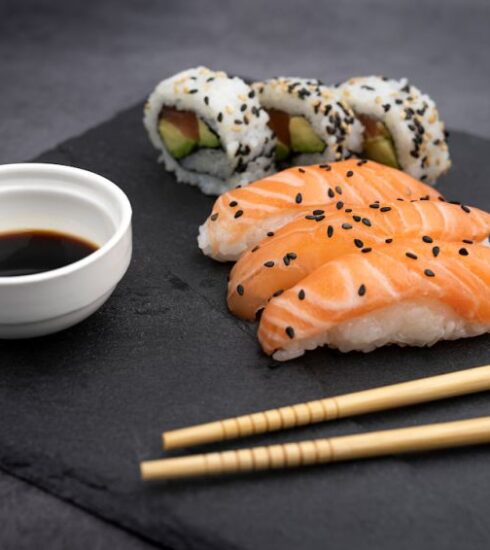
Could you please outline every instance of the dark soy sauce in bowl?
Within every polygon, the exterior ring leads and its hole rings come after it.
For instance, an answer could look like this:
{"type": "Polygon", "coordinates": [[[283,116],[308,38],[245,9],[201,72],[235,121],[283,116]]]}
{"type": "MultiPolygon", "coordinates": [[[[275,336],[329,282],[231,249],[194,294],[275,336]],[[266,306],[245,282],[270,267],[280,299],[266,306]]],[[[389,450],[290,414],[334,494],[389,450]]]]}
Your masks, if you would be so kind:
{"type": "Polygon", "coordinates": [[[98,246],[81,238],[59,232],[46,230],[27,230],[0,234],[0,277],[7,277],[28,275],[40,273],[60,268],[81,260],[97,250],[98,246]]]}

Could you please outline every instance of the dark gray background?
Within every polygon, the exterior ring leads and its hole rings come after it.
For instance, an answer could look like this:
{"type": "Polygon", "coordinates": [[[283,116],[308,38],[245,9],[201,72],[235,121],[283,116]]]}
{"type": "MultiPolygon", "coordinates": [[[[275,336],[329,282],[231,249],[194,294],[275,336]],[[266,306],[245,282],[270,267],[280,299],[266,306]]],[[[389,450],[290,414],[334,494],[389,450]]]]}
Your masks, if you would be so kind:
{"type": "MultiPolygon", "coordinates": [[[[318,77],[330,83],[356,74],[383,73],[392,76],[406,76],[435,98],[449,127],[488,137],[490,133],[489,71],[488,67],[490,4],[487,0],[375,1],[304,2],[280,1],[271,2],[141,1],[32,2],[1,0],[0,11],[0,163],[27,159],[94,125],[142,98],[160,78],[198,63],[256,77],[283,74],[318,77]]],[[[147,544],[64,502],[7,475],[0,476],[0,548],[63,548],[69,540],[69,548],[144,548],[147,544]]]]}

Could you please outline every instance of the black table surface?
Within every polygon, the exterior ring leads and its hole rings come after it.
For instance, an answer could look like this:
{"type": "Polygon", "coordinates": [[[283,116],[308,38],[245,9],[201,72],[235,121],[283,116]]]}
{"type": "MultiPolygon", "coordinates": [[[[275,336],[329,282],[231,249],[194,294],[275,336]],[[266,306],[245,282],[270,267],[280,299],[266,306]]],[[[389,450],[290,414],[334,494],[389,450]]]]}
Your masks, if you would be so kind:
{"type": "MultiPolygon", "coordinates": [[[[283,548],[360,547],[363,543],[374,548],[461,547],[484,545],[490,535],[488,470],[489,448],[464,449],[414,457],[400,457],[228,479],[145,485],[139,480],[138,461],[161,456],[160,432],[174,427],[468,367],[489,361],[489,336],[438,344],[430,349],[386,348],[367,354],[319,350],[281,366],[259,352],[252,326],[229,316],[223,299],[228,267],[202,256],[196,246],[196,229],[209,212],[213,200],[191,187],[179,184],[155,162],[155,155],[142,129],[140,104],[101,126],[42,155],[38,160],[79,166],[105,175],[126,190],[134,208],[135,251],[131,269],[109,302],[88,321],[60,334],[28,342],[0,342],[0,427],[0,467],[154,543],[170,548],[283,548]]],[[[376,414],[254,439],[248,443],[285,441],[490,414],[490,398],[483,394],[398,411],[376,414]]],[[[489,170],[484,161],[489,142],[460,133],[452,134],[454,168],[440,185],[445,196],[490,208],[489,170]]]]}
{"type": "MultiPolygon", "coordinates": [[[[451,126],[489,137],[490,114],[488,97],[489,73],[484,70],[490,37],[488,30],[490,6],[487,0],[427,0],[422,3],[411,0],[349,0],[339,3],[304,0],[299,10],[295,0],[252,0],[224,7],[220,0],[183,0],[176,2],[117,0],[92,1],[34,0],[5,0],[0,3],[0,66],[3,74],[0,89],[0,163],[23,161],[102,121],[147,93],[158,79],[183,68],[201,63],[239,73],[263,77],[276,74],[289,74],[319,77],[328,83],[366,72],[409,77],[437,100],[442,116],[451,126]]],[[[70,501],[11,475],[0,471],[0,548],[146,548],[150,543],[70,501]]],[[[427,536],[426,544],[437,547],[437,540],[427,536]]]]}

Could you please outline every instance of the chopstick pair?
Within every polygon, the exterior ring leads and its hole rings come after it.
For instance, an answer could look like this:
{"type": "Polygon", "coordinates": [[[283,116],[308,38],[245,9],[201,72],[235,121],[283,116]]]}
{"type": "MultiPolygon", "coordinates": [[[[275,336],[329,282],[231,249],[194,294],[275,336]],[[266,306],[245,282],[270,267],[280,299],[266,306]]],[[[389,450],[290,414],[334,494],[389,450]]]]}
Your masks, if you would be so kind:
{"type": "MultiPolygon", "coordinates": [[[[490,443],[490,416],[466,420],[360,434],[292,443],[147,461],[141,463],[141,475],[143,480],[159,480],[175,478],[225,474],[308,465],[403,453],[424,451],[461,446],[490,443]]],[[[433,401],[483,391],[490,389],[490,365],[456,372],[308,402],[166,432],[162,435],[164,449],[172,449],[228,440],[326,421],[433,401]]]]}

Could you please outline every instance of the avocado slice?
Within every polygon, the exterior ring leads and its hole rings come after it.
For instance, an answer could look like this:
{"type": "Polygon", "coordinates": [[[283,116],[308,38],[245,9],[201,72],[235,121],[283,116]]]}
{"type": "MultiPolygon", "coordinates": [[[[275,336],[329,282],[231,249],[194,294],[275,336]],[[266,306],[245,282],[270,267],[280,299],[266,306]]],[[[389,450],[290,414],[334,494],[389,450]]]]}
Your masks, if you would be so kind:
{"type": "Polygon", "coordinates": [[[391,134],[385,124],[366,115],[359,115],[359,118],[365,128],[364,133],[364,138],[363,153],[366,158],[397,169],[400,167],[397,158],[396,152],[391,134]]]}
{"type": "Polygon", "coordinates": [[[198,124],[199,140],[198,144],[200,147],[215,148],[220,148],[220,141],[218,137],[209,127],[205,122],[198,118],[198,124]]]}
{"type": "Polygon", "coordinates": [[[275,151],[275,158],[278,162],[286,160],[290,155],[291,153],[291,149],[284,143],[277,138],[277,143],[275,151]]]}
{"type": "Polygon", "coordinates": [[[365,157],[376,162],[378,162],[384,165],[399,169],[399,165],[393,143],[391,138],[381,136],[377,138],[372,138],[365,141],[363,150],[365,157]]]}
{"type": "Polygon", "coordinates": [[[158,124],[159,133],[165,146],[173,158],[180,159],[190,154],[198,145],[198,141],[191,138],[183,134],[181,130],[171,122],[162,118],[158,124]]]}
{"type": "Polygon", "coordinates": [[[289,123],[292,150],[297,153],[320,153],[324,151],[326,146],[325,142],[319,138],[307,120],[301,116],[291,116],[289,123]]]}

